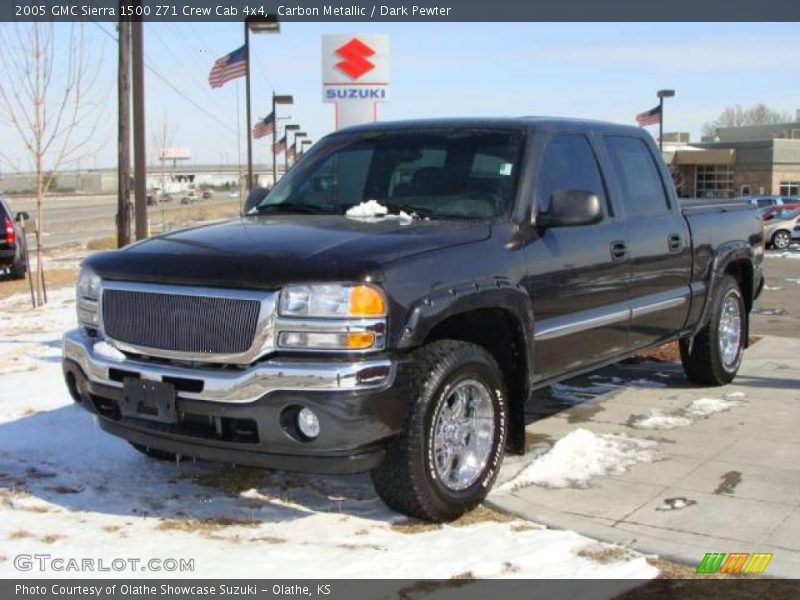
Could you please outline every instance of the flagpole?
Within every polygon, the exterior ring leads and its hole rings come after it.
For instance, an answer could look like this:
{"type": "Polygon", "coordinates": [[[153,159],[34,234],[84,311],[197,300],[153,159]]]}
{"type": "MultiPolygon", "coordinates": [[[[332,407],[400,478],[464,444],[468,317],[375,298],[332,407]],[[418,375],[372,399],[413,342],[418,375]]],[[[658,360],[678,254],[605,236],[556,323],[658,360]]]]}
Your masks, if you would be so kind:
{"type": "Polygon", "coordinates": [[[275,93],[273,90],[272,97],[272,117],[273,121],[272,150],[273,182],[273,189],[277,183],[277,170],[275,146],[276,142],[277,142],[278,128],[275,97],[275,93]]]}
{"type": "Polygon", "coordinates": [[[247,146],[247,195],[253,189],[253,160],[252,137],[251,128],[252,124],[251,117],[251,95],[250,72],[250,58],[249,35],[249,23],[245,19],[244,24],[245,56],[246,64],[245,79],[246,77],[246,124],[247,146]]]}

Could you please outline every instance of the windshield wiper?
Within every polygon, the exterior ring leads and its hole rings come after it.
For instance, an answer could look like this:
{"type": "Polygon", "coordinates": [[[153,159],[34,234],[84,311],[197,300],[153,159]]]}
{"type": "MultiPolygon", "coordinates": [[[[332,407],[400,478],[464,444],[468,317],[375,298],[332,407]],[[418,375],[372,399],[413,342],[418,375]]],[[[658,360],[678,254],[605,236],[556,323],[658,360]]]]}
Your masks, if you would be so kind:
{"type": "Polygon", "coordinates": [[[261,214],[269,212],[275,213],[298,214],[321,214],[325,212],[322,208],[316,206],[304,204],[287,202],[280,203],[261,205],[256,207],[257,212],[261,214]]]}

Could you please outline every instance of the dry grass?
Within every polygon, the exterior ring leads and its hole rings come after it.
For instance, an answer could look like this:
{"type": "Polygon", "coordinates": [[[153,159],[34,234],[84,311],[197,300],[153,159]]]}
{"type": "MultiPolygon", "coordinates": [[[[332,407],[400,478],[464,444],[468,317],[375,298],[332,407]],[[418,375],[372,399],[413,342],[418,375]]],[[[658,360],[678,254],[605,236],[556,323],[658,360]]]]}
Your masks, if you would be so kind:
{"type": "Polygon", "coordinates": [[[390,525],[391,530],[399,533],[408,534],[414,534],[425,533],[438,530],[442,528],[442,524],[428,522],[415,519],[406,519],[404,520],[395,522],[390,525]]]}
{"type": "Polygon", "coordinates": [[[56,534],[49,534],[40,538],[39,537],[40,541],[46,544],[52,544],[60,540],[64,539],[68,536],[56,534]]]}
{"type": "MultiPolygon", "coordinates": [[[[74,286],[79,271],[75,269],[53,269],[45,271],[45,279],[48,290],[66,286],[74,286]]],[[[21,280],[14,280],[0,281],[0,299],[4,299],[20,293],[29,293],[29,287],[28,278],[21,280]]]]}
{"type": "Polygon", "coordinates": [[[258,488],[264,483],[265,471],[254,468],[237,466],[232,468],[190,477],[193,483],[207,487],[211,487],[219,489],[229,496],[235,497],[248,490],[258,488]]]}
{"type": "Polygon", "coordinates": [[[474,574],[470,571],[466,571],[468,572],[465,572],[453,575],[450,579],[453,580],[474,580],[475,578],[474,574]]]}
{"type": "Polygon", "coordinates": [[[515,533],[519,533],[541,529],[537,526],[529,523],[521,522],[523,523],[518,523],[511,526],[511,531],[515,533]]]}
{"type": "Polygon", "coordinates": [[[122,528],[122,526],[118,525],[106,525],[101,527],[102,530],[108,533],[115,533],[119,532],[122,528]]]}
{"type": "Polygon", "coordinates": [[[209,534],[220,530],[227,527],[238,526],[254,527],[258,525],[257,521],[242,520],[225,517],[217,517],[206,519],[164,519],[156,528],[161,531],[178,531],[209,534]]]}
{"type": "Polygon", "coordinates": [[[479,506],[450,523],[451,526],[458,527],[465,527],[485,522],[506,523],[516,520],[511,515],[494,510],[483,505],[479,506]]]}
{"type": "Polygon", "coordinates": [[[86,246],[89,251],[105,251],[114,250],[118,248],[117,240],[116,236],[110,236],[106,237],[93,239],[88,242],[86,246]]]}
{"type": "Polygon", "coordinates": [[[628,549],[618,546],[605,546],[598,544],[585,547],[576,554],[581,557],[603,565],[630,560],[632,555],[628,549]]]}
{"type": "Polygon", "coordinates": [[[287,540],[283,538],[272,536],[261,536],[257,537],[249,538],[248,541],[253,542],[261,542],[274,545],[278,544],[282,544],[287,542],[287,540]]]}
{"type": "Polygon", "coordinates": [[[29,538],[33,538],[34,536],[30,531],[23,529],[18,529],[10,533],[9,538],[11,540],[25,539],[29,538]]]}

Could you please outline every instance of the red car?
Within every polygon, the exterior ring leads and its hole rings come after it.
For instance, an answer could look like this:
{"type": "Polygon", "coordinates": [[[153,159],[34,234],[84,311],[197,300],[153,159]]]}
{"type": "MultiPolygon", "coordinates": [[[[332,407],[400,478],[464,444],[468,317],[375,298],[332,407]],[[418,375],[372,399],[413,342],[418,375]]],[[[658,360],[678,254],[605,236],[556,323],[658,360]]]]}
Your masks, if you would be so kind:
{"type": "Polygon", "coordinates": [[[775,214],[783,210],[800,210],[800,203],[787,203],[785,204],[772,206],[764,210],[762,214],[762,222],[770,221],[774,218],[775,214]]]}

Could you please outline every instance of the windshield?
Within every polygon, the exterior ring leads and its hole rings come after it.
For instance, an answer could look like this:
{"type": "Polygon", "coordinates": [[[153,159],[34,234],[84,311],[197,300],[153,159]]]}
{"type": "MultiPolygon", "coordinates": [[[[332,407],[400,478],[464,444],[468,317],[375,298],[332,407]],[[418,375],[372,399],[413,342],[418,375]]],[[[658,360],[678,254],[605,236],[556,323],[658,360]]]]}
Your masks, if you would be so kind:
{"type": "Polygon", "coordinates": [[[294,212],[305,214],[344,214],[349,208],[373,199],[387,207],[390,213],[404,212],[427,218],[493,218],[505,213],[513,203],[520,160],[523,136],[520,132],[489,130],[456,129],[447,131],[424,130],[332,137],[322,143],[281,180],[274,189],[255,209],[260,213],[294,212]]]}

